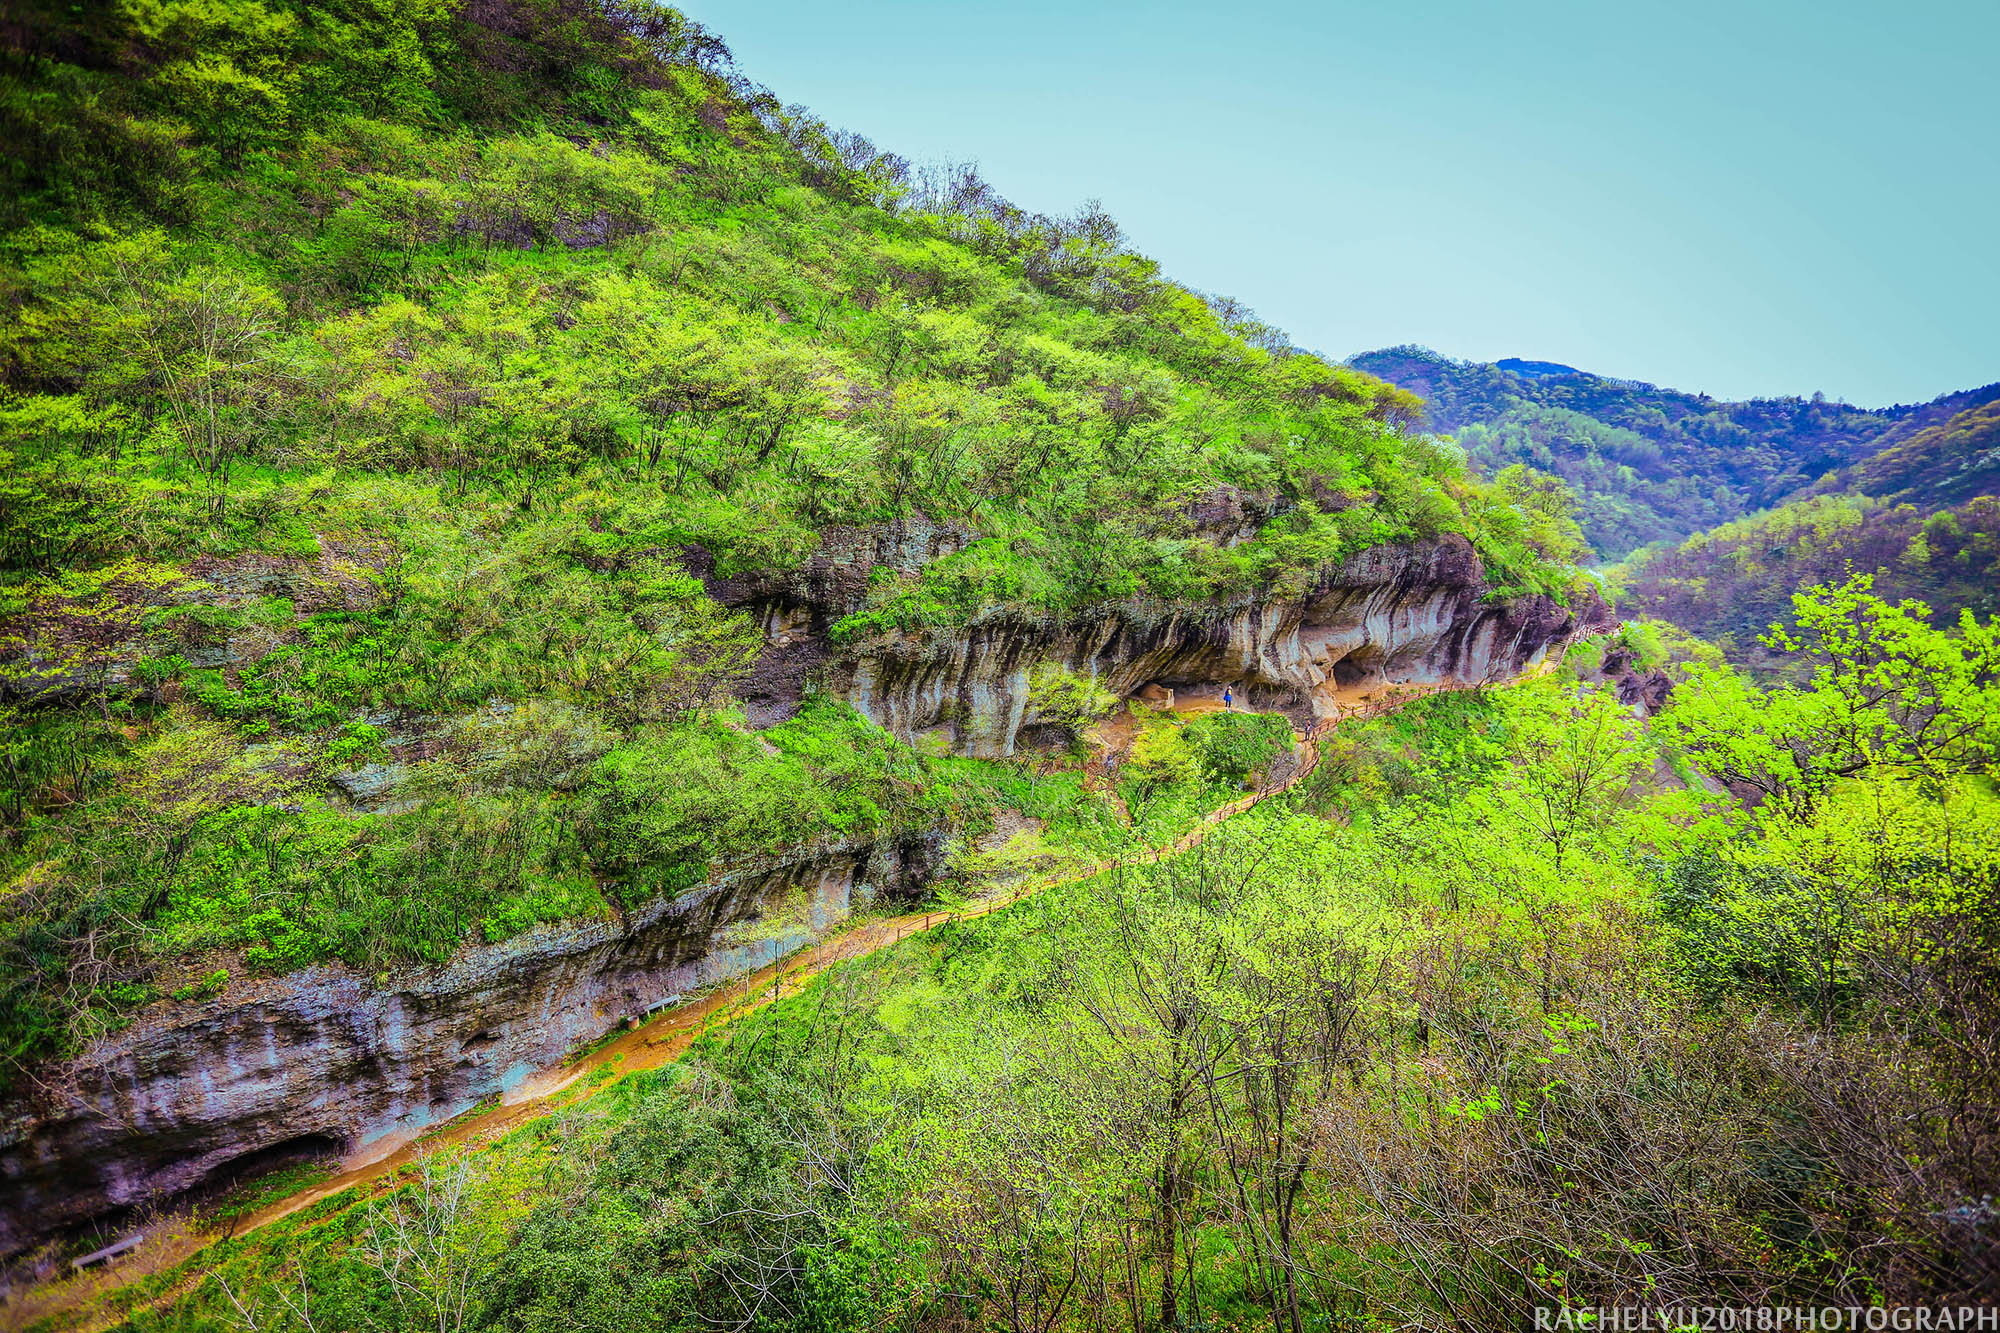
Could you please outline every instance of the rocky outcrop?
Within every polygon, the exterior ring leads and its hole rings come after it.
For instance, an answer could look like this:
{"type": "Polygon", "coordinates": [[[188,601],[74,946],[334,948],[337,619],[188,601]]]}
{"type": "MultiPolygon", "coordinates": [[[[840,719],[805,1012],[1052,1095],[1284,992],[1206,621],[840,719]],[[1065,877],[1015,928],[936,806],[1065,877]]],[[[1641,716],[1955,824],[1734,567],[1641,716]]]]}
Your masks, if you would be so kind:
{"type": "Polygon", "coordinates": [[[1370,549],[1296,595],[1183,605],[1127,600],[1067,621],[1040,620],[1006,607],[984,614],[962,629],[889,634],[841,650],[831,642],[830,626],[865,605],[871,567],[911,568],[963,539],[951,531],[906,524],[831,538],[812,562],[785,579],[709,580],[712,594],[755,613],[766,626],[767,646],[747,691],[763,719],[774,720],[795,706],[803,681],[817,680],[899,735],[940,734],[963,754],[1008,755],[1041,724],[1032,685],[1038,671],[1052,666],[1091,678],[1122,697],[1152,685],[1170,689],[1230,687],[1253,707],[1286,712],[1299,722],[1338,714],[1346,697],[1391,684],[1468,685],[1505,680],[1534,667],[1584,632],[1609,627],[1609,612],[1598,599],[1572,609],[1541,595],[1493,599],[1479,557],[1462,536],[1370,549]]]}
{"type": "Polygon", "coordinates": [[[1621,703],[1643,716],[1651,716],[1664,707],[1673,685],[1673,679],[1664,668],[1641,666],[1636,653],[1629,647],[1621,643],[1608,648],[1597,676],[1615,691],[1621,703]]]}
{"type": "MultiPolygon", "coordinates": [[[[55,1072],[41,1101],[0,1105],[0,1256],[64,1227],[172,1197],[293,1155],[344,1152],[445,1119],[547,1067],[621,1018],[697,986],[746,972],[814,938],[870,893],[910,891],[929,878],[943,835],[908,844],[803,850],[722,874],[695,890],[622,919],[548,925],[501,944],[469,947],[450,964],[381,981],[335,966],[234,985],[216,1000],[160,1006],[55,1072]]],[[[767,646],[739,692],[758,725],[785,717],[810,685],[831,690],[901,736],[940,735],[962,754],[1009,755],[1051,720],[1038,716],[1036,680],[1052,668],[1090,677],[1120,696],[1235,691],[1238,700],[1305,720],[1335,715],[1367,690],[1401,684],[1464,685],[1512,678],[1609,619],[1601,603],[1571,609],[1543,596],[1494,599],[1472,546],[1458,536],[1367,551],[1297,593],[1179,605],[1131,599],[1060,621],[997,608],[961,627],[834,642],[833,625],[865,607],[882,569],[908,575],[973,539],[963,528],[918,521],[832,532],[806,564],[784,575],[725,576],[699,547],[682,554],[714,596],[757,617],[767,646]]],[[[1263,498],[1221,492],[1203,499],[1194,518],[1220,532],[1255,526],[1263,498]]],[[[342,787],[355,804],[373,809],[392,796],[393,765],[347,774],[342,787]]]]}
{"type": "Polygon", "coordinates": [[[455,1115],[547,1068],[622,1019],[711,982],[746,973],[809,942],[873,895],[908,896],[926,883],[943,851],[941,833],[893,844],[838,846],[738,868],[675,899],[657,902],[630,917],[548,925],[381,986],[346,966],[326,966],[232,986],[217,1000],[160,1007],[48,1075],[52,1091],[6,1108],[0,1123],[0,1257],[69,1226],[117,1215],[298,1156],[350,1152],[455,1115]]]}
{"type": "Polygon", "coordinates": [[[753,726],[772,725],[792,715],[808,685],[823,683],[837,657],[830,635],[836,621],[865,607],[876,570],[912,575],[925,565],[964,548],[977,536],[968,528],[918,518],[869,527],[827,528],[816,551],[797,569],[782,573],[720,574],[713,553],[698,545],[684,548],[679,555],[689,571],[702,578],[710,597],[755,615],[764,629],[765,646],[748,676],[733,687],[753,726]]]}

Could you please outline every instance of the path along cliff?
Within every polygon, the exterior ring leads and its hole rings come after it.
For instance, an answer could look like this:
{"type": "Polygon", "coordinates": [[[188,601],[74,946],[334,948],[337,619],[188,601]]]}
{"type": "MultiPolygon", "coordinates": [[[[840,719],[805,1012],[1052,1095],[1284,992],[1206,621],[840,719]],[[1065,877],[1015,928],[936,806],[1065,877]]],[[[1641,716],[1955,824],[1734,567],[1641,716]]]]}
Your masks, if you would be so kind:
{"type": "MultiPolygon", "coordinates": [[[[622,1019],[761,969],[840,928],[859,905],[920,897],[943,857],[951,829],[911,827],[864,841],[822,838],[715,868],[706,882],[615,915],[551,921],[497,942],[469,941],[447,962],[378,976],[332,962],[265,977],[250,969],[217,996],[154,1004],[68,1061],[34,1072],[38,1087],[0,1100],[0,1258],[80,1227],[127,1228],[164,1201],[198,1197],[284,1163],[379,1151],[491,1101],[518,1098],[545,1070],[622,1019]]],[[[829,532],[817,554],[789,574],[722,578],[698,549],[683,553],[716,599],[763,624],[765,644],[740,692],[753,727],[786,717],[810,687],[842,699],[907,742],[966,756],[1003,757],[1056,742],[1064,720],[1046,715],[1037,682],[1065,672],[1119,698],[1178,697],[1183,708],[1231,689],[1246,707],[1285,714],[1300,731],[1342,713],[1360,692],[1495,684],[1537,668],[1606,616],[1601,603],[1496,593],[1472,544],[1456,535],[1367,549],[1304,586],[1200,603],[1112,602],[1064,620],[997,605],[961,625],[855,631],[872,614],[877,570],[918,569],[945,558],[966,535],[939,524],[908,522],[829,532]]]]}
{"type": "MultiPolygon", "coordinates": [[[[14,1295],[0,1306],[0,1328],[17,1329],[36,1324],[68,1330],[95,1330],[114,1326],[134,1313],[117,1295],[136,1281],[185,1265],[189,1271],[146,1305],[165,1304],[205,1271],[191,1261],[217,1240],[242,1236],[344,1191],[354,1190],[356,1202],[394,1183],[402,1169],[445,1147],[478,1147],[588,1095],[601,1086],[606,1069],[622,1077],[670,1063],[705,1035],[722,1031],[746,1015],[798,991],[826,968],[879,951],[915,934],[1000,911],[1046,889],[1126,866],[1151,863],[1196,849],[1217,826],[1302,783],[1318,766],[1320,740],[1339,723],[1375,718],[1447,686],[1411,685],[1353,704],[1294,733],[1295,761],[1283,778],[1209,812],[1174,843],[1024,884],[958,909],[915,912],[866,922],[830,935],[735,980],[718,985],[576,1057],[524,1079],[497,1101],[424,1132],[380,1142],[344,1161],[336,1173],[225,1225],[204,1225],[190,1215],[162,1219],[143,1233],[143,1239],[105,1264],[14,1295]]],[[[1216,700],[1198,699],[1182,704],[1182,712],[1205,712],[1221,706],[1216,700]]]]}
{"type": "MultiPolygon", "coordinates": [[[[274,976],[245,976],[215,997],[154,1005],[47,1074],[33,1093],[0,1101],[0,1256],[14,1256],[81,1226],[128,1232],[153,1210],[203,1198],[284,1164],[335,1157],[351,1163],[391,1157],[414,1138],[486,1106],[517,1107],[546,1092],[551,1069],[629,1014],[705,1012],[680,1001],[741,979],[775,976],[777,961],[810,946],[827,959],[859,943],[841,931],[857,906],[919,897],[942,859],[951,829],[913,827],[867,841],[820,839],[714,869],[706,882],[625,913],[547,923],[495,943],[470,941],[445,963],[376,976],[329,962],[274,976]]],[[[1067,672],[1120,699],[1178,698],[1184,711],[1229,690],[1247,708],[1286,715],[1302,735],[1343,714],[1359,695],[1497,684],[1538,669],[1610,617],[1600,600],[1496,591],[1470,541],[1457,535],[1372,547],[1302,584],[1198,603],[1117,601],[1062,619],[996,604],[961,624],[905,629],[874,619],[881,570],[920,570],[948,556],[967,535],[937,523],[906,522],[829,531],[816,554],[788,574],[725,576],[695,547],[681,554],[715,599],[763,625],[765,645],[737,693],[753,727],[772,725],[815,689],[841,699],[906,742],[973,757],[1004,757],[1057,740],[1064,720],[1042,715],[1037,682],[1067,672]]]]}

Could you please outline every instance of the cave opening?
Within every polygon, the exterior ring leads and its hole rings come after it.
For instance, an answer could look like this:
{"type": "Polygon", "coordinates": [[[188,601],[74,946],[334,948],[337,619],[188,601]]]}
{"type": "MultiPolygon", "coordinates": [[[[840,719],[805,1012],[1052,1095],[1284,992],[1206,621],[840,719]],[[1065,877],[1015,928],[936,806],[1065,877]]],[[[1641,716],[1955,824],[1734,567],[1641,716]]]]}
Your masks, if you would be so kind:
{"type": "Polygon", "coordinates": [[[209,1201],[226,1195],[252,1181],[288,1168],[310,1163],[336,1163],[346,1150],[345,1140],[323,1133],[308,1133],[295,1136],[242,1153],[211,1168],[195,1183],[177,1195],[175,1202],[209,1201]]]}
{"type": "Polygon", "coordinates": [[[110,1245],[156,1223],[159,1218],[191,1206],[216,1204],[234,1194],[250,1195],[245,1187],[285,1169],[318,1162],[335,1168],[347,1146],[344,1138],[324,1132],[297,1135],[241,1153],[213,1166],[189,1185],[141,1203],[111,1206],[73,1224],[52,1229],[47,1234],[58,1241],[58,1250],[65,1258],[110,1245]]]}
{"type": "Polygon", "coordinates": [[[1336,686],[1343,689],[1354,688],[1367,684],[1377,677],[1383,662],[1383,655],[1378,651],[1365,646],[1331,664],[1331,676],[1336,686]]]}

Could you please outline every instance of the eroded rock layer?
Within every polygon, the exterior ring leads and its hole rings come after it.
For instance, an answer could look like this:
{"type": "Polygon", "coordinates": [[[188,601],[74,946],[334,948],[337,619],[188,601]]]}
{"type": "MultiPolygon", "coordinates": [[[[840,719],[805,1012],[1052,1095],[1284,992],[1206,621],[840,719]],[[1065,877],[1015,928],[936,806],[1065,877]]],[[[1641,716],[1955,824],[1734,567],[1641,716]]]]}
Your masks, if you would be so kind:
{"type": "Polygon", "coordinates": [[[657,902],[626,919],[545,925],[499,944],[469,948],[447,965],[399,975],[386,987],[347,967],[324,966],[233,986],[215,1001],[161,1006],[60,1068],[45,1071],[45,1087],[4,1107],[0,1136],[0,1254],[13,1253],[56,1230],[196,1190],[289,1158],[351,1152],[389,1136],[408,1135],[508,1090],[631,1015],[708,983],[742,975],[818,937],[872,895],[907,896],[928,880],[943,841],[935,835],[891,845],[839,846],[738,868],[670,901],[657,902]]]}
{"type": "MultiPolygon", "coordinates": [[[[379,980],[333,966],[235,985],[215,1001],[161,1005],[0,1106],[0,1257],[63,1228],[180,1195],[288,1156],[350,1151],[445,1119],[547,1067],[626,1016],[700,985],[742,974],[810,940],[846,916],[856,898],[920,889],[941,849],[942,835],[903,844],[804,850],[732,871],[628,918],[545,926],[498,945],[469,947],[450,964],[379,980]]],[[[768,644],[741,693],[759,725],[787,716],[811,684],[832,690],[899,735],[943,734],[961,754],[1006,755],[1036,738],[1036,675],[1053,666],[1094,679],[1118,695],[1230,689],[1254,708],[1283,710],[1299,721],[1334,715],[1353,693],[1394,684],[1466,685],[1512,678],[1609,619],[1600,603],[1574,611],[1541,596],[1493,600],[1472,546],[1456,537],[1368,551],[1298,594],[1184,606],[1131,600],[1061,623],[998,610],[962,628],[834,643],[833,625],[865,607],[878,568],[907,573],[962,546],[971,534],[945,526],[916,522],[832,533],[816,556],[790,575],[723,579],[699,548],[685,554],[715,596],[760,618],[768,644]]]]}
{"type": "Polygon", "coordinates": [[[1038,620],[1007,608],[988,613],[962,629],[890,635],[843,649],[830,642],[832,625],[865,606],[870,568],[903,569],[954,548],[961,536],[938,528],[903,525],[832,540],[802,571],[785,579],[709,581],[713,593],[760,616],[768,645],[746,692],[760,721],[776,720],[795,707],[803,681],[817,679],[900,736],[942,732],[961,754],[1007,756],[1042,725],[1032,687],[1038,669],[1053,666],[1091,678],[1122,697],[1153,683],[1171,689],[1229,686],[1253,707],[1286,712],[1299,722],[1338,714],[1341,695],[1393,685],[1465,686],[1508,679],[1532,668],[1583,632],[1610,623],[1600,601],[1572,610],[1543,595],[1490,599],[1481,562],[1463,537],[1371,549],[1319,580],[1301,595],[1190,605],[1131,600],[1067,622],[1038,620]]]}

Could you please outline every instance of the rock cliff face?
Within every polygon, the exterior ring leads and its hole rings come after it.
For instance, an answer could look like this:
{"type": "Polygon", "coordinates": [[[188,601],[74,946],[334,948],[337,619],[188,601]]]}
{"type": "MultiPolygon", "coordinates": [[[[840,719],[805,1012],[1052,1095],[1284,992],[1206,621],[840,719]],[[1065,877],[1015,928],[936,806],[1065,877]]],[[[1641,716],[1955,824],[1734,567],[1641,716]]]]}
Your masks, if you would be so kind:
{"type": "Polygon", "coordinates": [[[1608,650],[1597,674],[1598,678],[1615,690],[1621,702],[1642,716],[1650,716],[1663,708],[1672,689],[1672,678],[1665,669],[1641,667],[1633,651],[1621,645],[1608,650]]]}
{"type": "MultiPolygon", "coordinates": [[[[962,754],[1009,755],[1040,726],[1030,685],[1038,669],[1052,665],[1093,679],[1123,697],[1151,684],[1179,690],[1228,687],[1256,708],[1286,712],[1299,722],[1338,714],[1341,696],[1391,684],[1469,685],[1504,680],[1533,667],[1586,631],[1609,627],[1609,612],[1599,601],[1572,611],[1541,595],[1488,602],[1483,566],[1468,542],[1457,536],[1366,551],[1298,595],[1185,606],[1131,600],[1069,622],[1039,621],[1005,609],[980,617],[962,630],[893,635],[843,650],[831,642],[831,625],[865,605],[868,571],[878,565],[905,570],[957,547],[964,534],[928,526],[902,525],[839,536],[798,573],[778,579],[708,580],[713,594],[760,617],[768,645],[746,692],[760,720],[776,720],[796,705],[803,682],[816,678],[897,734],[943,733],[962,754]]],[[[698,573],[713,568],[697,550],[690,560],[698,573]]]]}
{"type": "Polygon", "coordinates": [[[52,1074],[59,1091],[0,1108],[0,1257],[67,1226],[120,1213],[293,1158],[345,1152],[446,1119],[560,1061],[568,1052],[663,999],[749,971],[812,940],[873,894],[906,895],[926,881],[942,848],[941,834],[896,845],[840,846],[736,869],[674,900],[656,903],[627,919],[545,926],[497,945],[471,948],[443,967],[412,973],[383,988],[345,967],[317,967],[278,978],[235,984],[216,1001],[161,1007],[52,1074]]]}
{"type": "MultiPolygon", "coordinates": [[[[829,928],[861,897],[921,887],[941,850],[942,834],[914,844],[806,850],[730,873],[625,920],[551,925],[380,986],[346,969],[325,967],[234,986],[216,1001],[160,1006],[51,1075],[52,1093],[0,1105],[0,1257],[69,1225],[118,1214],[296,1156],[353,1151],[385,1136],[410,1133],[512,1087],[626,1016],[673,994],[751,970],[829,928]]],[[[1035,675],[1057,666],[1129,696],[1151,686],[1196,693],[1230,687],[1249,704],[1306,719],[1335,715],[1354,693],[1394,683],[1473,684],[1513,677],[1608,618],[1600,604],[1575,612],[1540,596],[1488,602],[1480,560],[1462,538],[1370,550],[1298,595],[1179,606],[1132,600],[1063,623],[995,611],[960,629],[836,645],[832,625],[866,606],[873,570],[910,571],[965,544],[969,532],[918,522],[833,533],[805,567],[786,575],[723,579],[700,548],[684,554],[715,596],[758,617],[768,645],[741,692],[758,724],[785,717],[815,682],[903,736],[942,734],[962,753],[1005,756],[1036,737],[1035,675]]]]}

